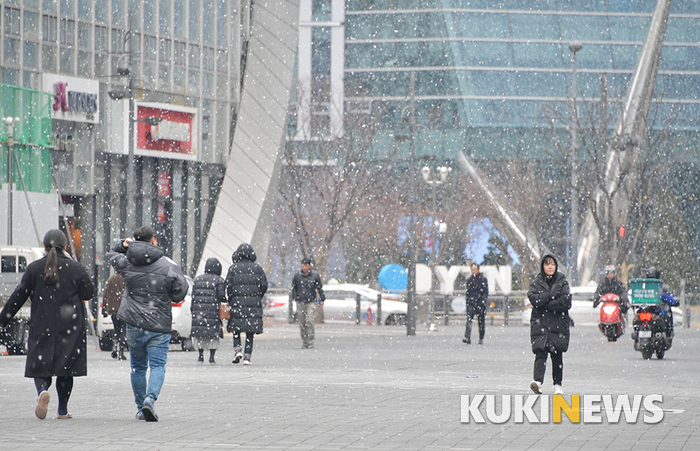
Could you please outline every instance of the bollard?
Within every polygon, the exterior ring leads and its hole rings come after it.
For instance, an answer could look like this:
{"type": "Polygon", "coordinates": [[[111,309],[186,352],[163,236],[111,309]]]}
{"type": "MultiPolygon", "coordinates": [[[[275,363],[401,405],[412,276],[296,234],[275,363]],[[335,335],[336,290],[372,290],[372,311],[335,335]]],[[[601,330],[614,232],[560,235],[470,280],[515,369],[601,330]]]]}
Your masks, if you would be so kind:
{"type": "Polygon", "coordinates": [[[449,311],[452,305],[448,305],[448,299],[449,301],[448,295],[445,295],[444,306],[445,304],[444,315],[444,324],[446,327],[449,323],[449,311]]]}
{"type": "Polygon", "coordinates": [[[685,311],[686,317],[685,326],[686,328],[690,328],[691,322],[691,310],[689,306],[687,307],[686,308],[686,313],[685,311]]]}
{"type": "Polygon", "coordinates": [[[379,326],[383,325],[382,324],[382,295],[380,292],[377,296],[377,305],[376,320],[376,324],[379,326]]]}
{"type": "Polygon", "coordinates": [[[292,297],[291,290],[288,299],[288,323],[292,325],[295,321],[295,319],[293,309],[293,303],[294,301],[292,297]]]}
{"type": "Polygon", "coordinates": [[[495,306],[495,302],[492,301],[490,304],[491,312],[490,316],[491,322],[491,323],[489,324],[494,325],[495,318],[495,314],[494,314],[493,310],[495,306]]]}
{"type": "Polygon", "coordinates": [[[369,307],[367,311],[367,319],[366,321],[368,326],[371,326],[372,324],[372,317],[373,313],[371,307],[369,307]]]}
{"type": "Polygon", "coordinates": [[[509,326],[509,306],[508,299],[506,296],[504,299],[504,326],[509,326]]]}
{"type": "Polygon", "coordinates": [[[356,325],[359,325],[361,321],[361,296],[358,292],[355,297],[356,303],[356,325]]]}

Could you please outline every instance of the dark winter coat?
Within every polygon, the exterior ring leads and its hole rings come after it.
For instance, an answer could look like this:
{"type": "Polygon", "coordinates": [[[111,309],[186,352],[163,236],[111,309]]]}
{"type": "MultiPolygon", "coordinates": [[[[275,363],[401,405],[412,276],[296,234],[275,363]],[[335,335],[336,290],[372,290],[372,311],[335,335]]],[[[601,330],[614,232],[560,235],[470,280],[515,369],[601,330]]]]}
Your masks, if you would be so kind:
{"type": "Polygon", "coordinates": [[[253,248],[248,244],[242,243],[232,255],[232,264],[228,271],[226,282],[226,293],[231,309],[231,316],[226,329],[231,332],[242,332],[259,334],[263,332],[263,314],[262,299],[268,288],[267,278],[261,266],[255,262],[257,258],[253,248]]]}
{"type": "Polygon", "coordinates": [[[528,292],[528,298],[532,306],[532,313],[530,322],[531,330],[531,343],[533,352],[545,350],[549,351],[566,352],[569,346],[570,330],[570,320],[568,312],[571,307],[571,296],[569,286],[563,273],[556,271],[554,275],[550,277],[545,276],[543,265],[545,260],[550,257],[557,261],[551,254],[544,256],[541,262],[541,271],[530,285],[528,292]]]}
{"type": "Polygon", "coordinates": [[[466,298],[468,312],[472,314],[471,315],[484,313],[486,308],[486,303],[489,291],[488,288],[488,281],[480,272],[476,276],[472,275],[467,279],[466,298]]]}
{"type": "Polygon", "coordinates": [[[322,302],[325,301],[325,294],[323,290],[322,282],[319,274],[312,270],[305,274],[301,271],[295,274],[292,281],[292,299],[301,304],[308,304],[317,301],[317,291],[318,293],[318,297],[322,302]]]}
{"type": "Polygon", "coordinates": [[[165,256],[162,249],[149,243],[138,241],[132,241],[126,249],[123,245],[123,240],[118,240],[108,255],[109,262],[124,278],[126,289],[118,314],[118,318],[124,320],[127,324],[153,332],[164,333],[170,333],[172,326],[172,302],[180,302],[185,298],[188,288],[188,283],[177,264],[165,256]]]}
{"type": "Polygon", "coordinates": [[[46,257],[33,262],[29,265],[18,286],[8,300],[0,315],[0,328],[6,326],[27,300],[31,298],[31,317],[29,323],[28,350],[24,377],[77,376],[87,375],[86,342],[86,309],[83,301],[91,299],[95,293],[93,284],[85,268],[79,263],[59,251],[58,256],[58,283],[47,285],[43,279],[46,257]]]}
{"type": "Polygon", "coordinates": [[[110,315],[116,315],[120,307],[122,298],[126,288],[123,278],[118,272],[107,279],[103,292],[103,310],[102,315],[106,317],[110,315]]]}
{"type": "Polygon", "coordinates": [[[192,320],[191,336],[201,338],[212,338],[219,337],[222,333],[222,325],[219,315],[220,304],[226,302],[225,291],[225,284],[224,280],[221,276],[222,266],[218,259],[214,258],[210,258],[206,261],[205,268],[205,273],[195,278],[192,293],[192,302],[191,306],[192,320]]]}

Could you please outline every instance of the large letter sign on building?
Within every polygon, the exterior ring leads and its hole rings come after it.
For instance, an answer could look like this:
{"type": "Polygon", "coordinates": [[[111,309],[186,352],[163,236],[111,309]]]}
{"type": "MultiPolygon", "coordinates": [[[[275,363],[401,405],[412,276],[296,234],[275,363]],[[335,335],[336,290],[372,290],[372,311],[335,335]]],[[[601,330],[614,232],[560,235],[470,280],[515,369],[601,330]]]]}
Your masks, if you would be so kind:
{"type": "Polygon", "coordinates": [[[42,82],[43,90],[50,92],[53,96],[52,108],[54,119],[76,122],[99,123],[99,82],[95,80],[78,78],[48,73],[43,75],[42,82]]]}

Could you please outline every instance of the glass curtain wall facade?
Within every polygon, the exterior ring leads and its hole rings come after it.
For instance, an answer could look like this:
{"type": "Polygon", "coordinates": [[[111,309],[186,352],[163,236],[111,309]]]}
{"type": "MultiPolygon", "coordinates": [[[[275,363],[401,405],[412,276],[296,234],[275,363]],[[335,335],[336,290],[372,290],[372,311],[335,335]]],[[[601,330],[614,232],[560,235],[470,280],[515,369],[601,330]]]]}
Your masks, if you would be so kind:
{"type": "MultiPolygon", "coordinates": [[[[82,261],[93,266],[96,279],[103,280],[109,275],[102,258],[114,239],[131,234],[125,229],[127,208],[126,191],[128,99],[112,100],[109,93],[126,89],[132,77],[135,102],[157,105],[164,111],[193,111],[189,144],[197,151],[185,158],[141,150],[141,141],[136,140],[135,163],[135,223],[154,225],[166,251],[189,275],[194,275],[228,156],[235,116],[240,98],[241,74],[252,11],[251,0],[4,0],[0,9],[0,83],[53,92],[55,85],[41,86],[47,75],[100,82],[96,91],[98,118],[67,119],[58,117],[54,104],[53,131],[54,139],[52,188],[57,189],[63,204],[61,215],[70,219],[71,226],[82,231],[82,261]]],[[[144,121],[140,117],[134,127],[139,140],[144,121]]]]}
{"type": "MultiPolygon", "coordinates": [[[[544,141],[533,129],[543,124],[542,104],[567,110],[572,88],[572,55],[568,45],[576,39],[584,47],[577,54],[577,99],[596,99],[600,97],[601,74],[607,74],[609,96],[624,98],[641,50],[656,2],[652,0],[575,2],[556,0],[527,1],[401,0],[348,0],[346,14],[346,101],[389,102],[394,114],[386,122],[397,122],[409,98],[410,74],[415,73],[416,120],[429,128],[428,135],[417,140],[432,143],[419,146],[418,153],[453,159],[458,151],[464,150],[476,158],[539,157],[544,141]]],[[[700,3],[682,0],[673,2],[654,94],[662,116],[671,108],[678,110],[675,128],[696,132],[700,126],[700,3]]]]}

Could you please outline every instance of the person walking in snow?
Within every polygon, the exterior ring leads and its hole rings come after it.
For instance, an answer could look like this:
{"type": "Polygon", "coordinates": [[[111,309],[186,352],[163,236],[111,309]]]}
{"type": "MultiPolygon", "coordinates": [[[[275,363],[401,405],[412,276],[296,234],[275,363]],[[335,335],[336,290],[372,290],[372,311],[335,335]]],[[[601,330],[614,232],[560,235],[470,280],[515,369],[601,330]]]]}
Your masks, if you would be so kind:
{"type": "Polygon", "coordinates": [[[476,263],[471,263],[471,270],[472,276],[467,279],[466,295],[467,311],[467,320],[465,334],[463,342],[471,345],[471,338],[472,322],[475,315],[478,319],[479,335],[479,344],[482,345],[485,333],[485,319],[486,303],[489,291],[487,279],[480,273],[480,266],[476,263]]]}
{"type": "Polygon", "coordinates": [[[119,309],[118,317],[126,322],[131,370],[130,374],[132,388],[137,409],[136,419],[153,422],[158,421],[154,405],[158,398],[163,385],[172,327],[172,302],[181,302],[188,292],[188,282],[177,264],[166,256],[162,248],[158,247],[158,242],[153,229],[147,225],[134,229],[133,238],[118,239],[107,257],[110,264],[125,280],[126,292],[119,309]],[[148,379],[146,375],[150,366],[150,373],[148,379]]]}
{"type": "Polygon", "coordinates": [[[530,385],[531,390],[538,394],[542,393],[542,386],[545,374],[547,357],[551,357],[554,394],[563,394],[563,353],[568,350],[570,334],[570,320],[568,312],[571,307],[571,296],[569,286],[564,274],[558,271],[558,264],[556,258],[551,254],[547,254],[541,259],[540,272],[530,286],[527,295],[532,307],[532,312],[530,322],[530,329],[532,351],[535,355],[533,381],[530,385]]]}
{"type": "Polygon", "coordinates": [[[256,263],[257,257],[253,248],[250,244],[242,243],[232,255],[232,264],[229,269],[226,279],[226,294],[231,310],[227,330],[233,333],[234,358],[232,363],[237,364],[243,359],[243,365],[250,365],[253,348],[254,335],[263,333],[263,314],[262,299],[268,288],[268,282],[263,268],[256,263]],[[245,347],[241,347],[241,335],[245,331],[245,347]]]}
{"type": "Polygon", "coordinates": [[[215,354],[219,344],[219,338],[222,334],[222,324],[219,315],[220,305],[226,301],[224,280],[221,276],[222,266],[217,258],[208,258],[205,264],[205,273],[195,278],[193,286],[191,307],[192,321],[191,335],[199,353],[198,362],[204,362],[204,350],[209,350],[209,364],[215,364],[215,354]]]}
{"type": "Polygon", "coordinates": [[[314,347],[315,325],[317,298],[317,292],[319,303],[322,307],[325,300],[325,296],[321,280],[320,275],[311,269],[311,259],[306,257],[301,260],[301,271],[295,274],[292,281],[292,290],[291,299],[297,302],[297,312],[301,338],[303,343],[302,349],[310,349],[314,347]]]}
{"type": "Polygon", "coordinates": [[[6,326],[27,300],[31,298],[31,316],[25,372],[25,377],[33,378],[38,395],[35,411],[36,418],[46,419],[50,398],[49,389],[55,375],[58,398],[57,419],[69,419],[73,416],[68,410],[68,402],[72,393],[74,377],[87,376],[86,321],[86,309],[83,301],[91,299],[95,293],[94,285],[84,266],[74,260],[64,252],[68,240],[62,231],[53,228],[46,233],[43,240],[46,256],[29,264],[18,285],[0,313],[0,331],[6,326]]]}

